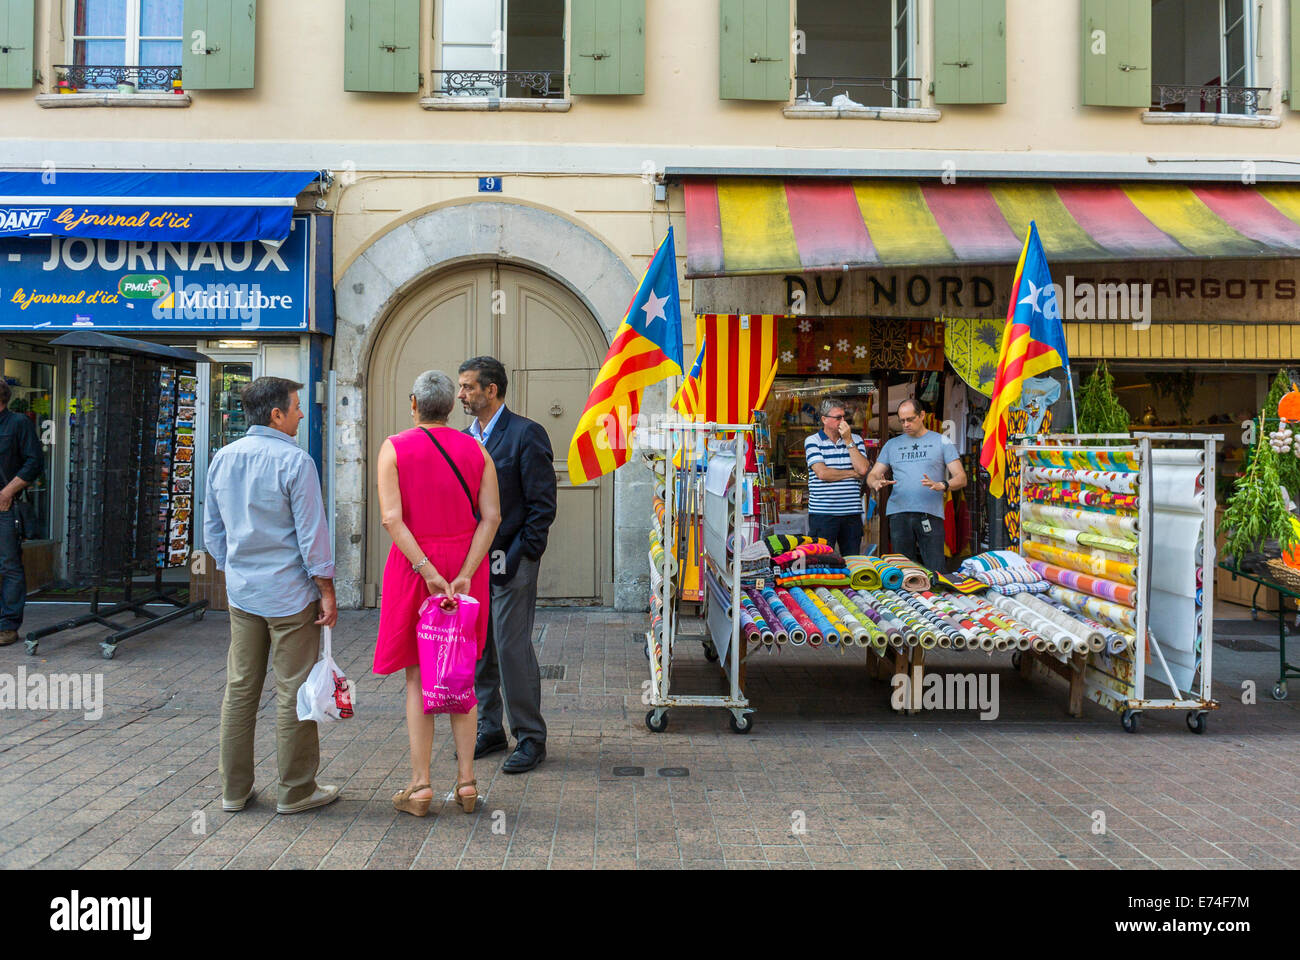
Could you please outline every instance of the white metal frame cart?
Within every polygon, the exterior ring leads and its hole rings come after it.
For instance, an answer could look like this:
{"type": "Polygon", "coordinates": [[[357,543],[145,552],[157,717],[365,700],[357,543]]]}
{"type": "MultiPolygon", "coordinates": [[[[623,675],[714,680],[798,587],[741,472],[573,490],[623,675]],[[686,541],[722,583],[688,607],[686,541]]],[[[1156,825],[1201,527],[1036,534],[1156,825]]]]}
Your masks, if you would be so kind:
{"type": "MultiPolygon", "coordinates": [[[[1096,652],[1090,653],[1083,683],[1087,698],[1119,713],[1124,730],[1135,734],[1144,710],[1187,710],[1187,724],[1194,733],[1205,733],[1207,712],[1219,706],[1212,696],[1213,595],[1215,563],[1215,457],[1223,435],[1141,432],[1133,434],[1084,435],[1056,434],[1013,445],[1010,452],[1021,460],[1021,553],[1026,542],[1051,542],[1024,528],[1029,500],[1024,494],[1027,456],[1057,455],[1069,465],[1072,458],[1118,453],[1132,454],[1136,465],[1137,521],[1138,542],[1135,573],[1136,627],[1133,650],[1131,681],[1115,681],[1115,668],[1108,673],[1098,668],[1096,652]],[[1148,696],[1147,655],[1153,656],[1151,678],[1169,687],[1172,697],[1148,696]]],[[[1094,551],[1092,555],[1101,564],[1105,553],[1094,551]]],[[[1093,468],[1105,472],[1104,459],[1093,468]]]]}
{"type": "Polygon", "coordinates": [[[664,501],[663,516],[654,518],[651,536],[651,626],[646,635],[646,652],[651,665],[645,723],[653,733],[666,730],[670,707],[717,707],[729,710],[732,731],[744,734],[752,730],[752,709],[741,687],[743,647],[741,603],[723,602],[716,588],[705,587],[708,633],[730,687],[725,695],[680,694],[673,691],[673,658],[679,636],[679,577],[686,564],[689,539],[687,527],[697,514],[703,516],[701,582],[729,585],[730,597],[741,596],[741,560],[728,561],[727,546],[732,543],[738,556],[744,538],[745,440],[754,430],[753,425],[671,422],[640,430],[646,434],[643,442],[663,455],[651,461],[657,491],[664,501]]]}

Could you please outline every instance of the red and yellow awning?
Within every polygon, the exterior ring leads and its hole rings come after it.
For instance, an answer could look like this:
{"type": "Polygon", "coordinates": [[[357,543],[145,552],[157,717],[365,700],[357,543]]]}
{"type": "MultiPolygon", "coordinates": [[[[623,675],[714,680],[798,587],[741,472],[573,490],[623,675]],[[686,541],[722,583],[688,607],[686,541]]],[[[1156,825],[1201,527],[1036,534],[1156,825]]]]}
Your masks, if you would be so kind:
{"type": "Polygon", "coordinates": [[[1030,221],[1035,219],[1050,262],[1089,262],[1212,258],[1300,258],[1300,184],[1137,183],[998,181],[944,183],[936,181],[718,177],[686,180],[687,277],[731,276],[855,268],[1016,262],[1030,221]]]}

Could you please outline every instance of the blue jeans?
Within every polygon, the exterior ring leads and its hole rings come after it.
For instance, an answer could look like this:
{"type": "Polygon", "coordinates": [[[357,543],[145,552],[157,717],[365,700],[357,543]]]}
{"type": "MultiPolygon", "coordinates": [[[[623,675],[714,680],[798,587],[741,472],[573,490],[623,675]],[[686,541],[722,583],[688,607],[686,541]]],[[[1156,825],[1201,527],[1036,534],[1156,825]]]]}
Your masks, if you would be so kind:
{"type": "Polygon", "coordinates": [[[25,574],[22,562],[21,546],[17,531],[16,510],[0,512],[0,630],[17,630],[22,623],[26,591],[25,574]]]}
{"type": "Polygon", "coordinates": [[[863,524],[860,514],[842,515],[821,514],[809,512],[808,517],[809,536],[824,539],[833,547],[837,547],[841,556],[857,555],[860,550],[863,533],[863,524]]]}

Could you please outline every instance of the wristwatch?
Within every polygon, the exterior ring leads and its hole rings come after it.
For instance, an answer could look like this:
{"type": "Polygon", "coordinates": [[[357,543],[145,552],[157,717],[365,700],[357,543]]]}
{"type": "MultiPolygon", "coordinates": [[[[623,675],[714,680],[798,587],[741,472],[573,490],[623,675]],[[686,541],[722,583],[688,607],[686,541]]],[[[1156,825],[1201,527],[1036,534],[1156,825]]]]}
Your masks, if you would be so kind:
{"type": "Polygon", "coordinates": [[[412,570],[418,573],[422,567],[428,564],[428,559],[426,555],[419,563],[411,564],[412,570]]]}
{"type": "Polygon", "coordinates": [[[945,493],[949,492],[950,483],[946,478],[943,482],[944,491],[945,493]]]}

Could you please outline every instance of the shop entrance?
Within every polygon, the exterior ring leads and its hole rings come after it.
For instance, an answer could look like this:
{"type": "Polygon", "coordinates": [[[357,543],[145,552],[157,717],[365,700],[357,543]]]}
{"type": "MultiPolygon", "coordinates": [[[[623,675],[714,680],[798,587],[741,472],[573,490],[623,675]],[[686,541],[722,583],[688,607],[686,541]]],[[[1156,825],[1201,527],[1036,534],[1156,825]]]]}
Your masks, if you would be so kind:
{"type": "MultiPolygon", "coordinates": [[[[455,378],[460,361],[488,353],[501,360],[508,372],[507,406],[545,426],[552,446],[558,486],[558,512],[540,574],[539,597],[552,600],[612,604],[613,477],[579,487],[569,484],[566,460],[569,441],[608,345],[594,317],[570,291],[540,274],[499,263],[486,263],[437,276],[403,299],[384,322],[369,363],[368,387],[366,604],[375,606],[381,593],[382,571],[392,542],[380,522],[373,466],[384,438],[410,427],[408,393],[415,376],[427,369],[440,369],[455,378]]],[[[470,422],[457,403],[449,425],[462,429],[470,422]]]]}

